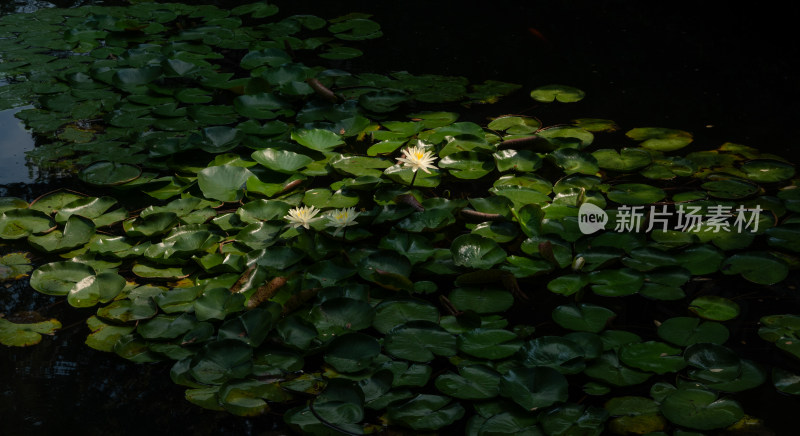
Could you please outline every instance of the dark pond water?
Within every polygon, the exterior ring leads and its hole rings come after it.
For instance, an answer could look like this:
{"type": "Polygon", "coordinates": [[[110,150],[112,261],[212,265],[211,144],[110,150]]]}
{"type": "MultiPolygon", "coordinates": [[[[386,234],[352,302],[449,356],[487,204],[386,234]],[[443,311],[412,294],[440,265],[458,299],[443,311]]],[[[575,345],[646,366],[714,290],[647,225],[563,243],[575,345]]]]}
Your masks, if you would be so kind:
{"type": "MultiPolygon", "coordinates": [[[[477,123],[499,113],[536,114],[548,125],[579,117],[613,118],[624,128],[658,126],[688,130],[695,134],[697,148],[714,148],[726,141],[747,144],[800,162],[794,139],[800,83],[794,61],[800,50],[793,29],[798,16],[789,10],[738,8],[722,2],[644,2],[610,0],[561,2],[543,1],[436,2],[413,0],[393,2],[357,1],[275,1],[286,15],[305,12],[329,18],[353,11],[371,12],[383,26],[385,37],[367,44],[364,58],[337,66],[346,70],[384,72],[392,70],[465,76],[475,80],[494,79],[522,84],[525,91],[546,83],[564,83],[587,90],[587,99],[574,105],[538,106],[523,92],[494,107],[475,107],[467,116],[477,123]]],[[[42,316],[59,318],[65,328],[36,346],[24,349],[0,348],[0,435],[60,434],[271,434],[281,418],[269,415],[255,419],[244,419],[200,409],[183,400],[183,389],[169,381],[169,365],[136,365],[110,354],[97,352],[82,344],[87,332],[84,321],[93,312],[74,310],[61,300],[37,294],[21,282],[0,291],[0,313],[37,310],[42,316]]],[[[0,112],[0,194],[32,199],[62,184],[26,165],[21,155],[34,144],[9,111],[0,112]]],[[[748,309],[735,344],[754,358],[784,359],[769,346],[748,349],[747,345],[759,343],[754,322],[763,313],[798,309],[797,294],[798,277],[792,276],[786,285],[770,290],[753,286],[744,306],[748,309]]],[[[765,418],[776,434],[788,434],[800,402],[784,398],[779,401],[786,410],[772,408],[776,400],[773,388],[766,386],[743,399],[746,411],[765,418]]],[[[0,1],[0,14],[31,11],[37,8],[102,3],[86,1],[0,1]]],[[[739,288],[745,286],[730,279],[719,285],[739,288]]],[[[630,315],[630,324],[650,322],[630,315]]]]}

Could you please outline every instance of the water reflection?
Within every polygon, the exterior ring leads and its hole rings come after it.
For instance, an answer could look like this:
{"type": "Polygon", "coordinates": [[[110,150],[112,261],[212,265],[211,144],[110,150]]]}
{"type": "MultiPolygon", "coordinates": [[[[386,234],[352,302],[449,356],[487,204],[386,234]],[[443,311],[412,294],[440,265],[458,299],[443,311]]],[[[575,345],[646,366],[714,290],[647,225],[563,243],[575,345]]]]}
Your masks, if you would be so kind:
{"type": "Polygon", "coordinates": [[[32,107],[30,106],[17,108],[0,111],[0,185],[15,183],[34,183],[38,177],[38,170],[26,161],[25,153],[35,148],[35,142],[30,133],[14,115],[21,110],[32,107]]]}

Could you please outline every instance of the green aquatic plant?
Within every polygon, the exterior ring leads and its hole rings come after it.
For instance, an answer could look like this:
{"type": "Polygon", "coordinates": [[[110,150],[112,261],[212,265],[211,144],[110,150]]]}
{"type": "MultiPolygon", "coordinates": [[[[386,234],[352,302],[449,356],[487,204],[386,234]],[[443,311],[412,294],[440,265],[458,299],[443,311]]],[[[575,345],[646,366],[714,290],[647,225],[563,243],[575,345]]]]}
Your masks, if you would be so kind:
{"type": "MultiPolygon", "coordinates": [[[[26,244],[52,261],[31,272],[30,286],[42,293],[65,297],[73,307],[97,307],[86,343],[138,363],[172,362],[171,379],[186,388],[186,399],[202,407],[250,417],[276,410],[294,430],[311,434],[361,434],[402,427],[417,431],[554,435],[702,431],[731,426],[745,418],[742,406],[726,395],[755,388],[766,381],[766,363],[741,358],[727,342],[741,311],[735,290],[699,290],[702,280],[736,274],[767,292],[797,267],[799,194],[791,162],[730,142],[712,150],[676,154],[694,140],[688,131],[648,127],[623,131],[611,120],[583,118],[549,127],[529,115],[498,116],[486,124],[460,120],[459,107],[491,102],[520,87],[496,81],[470,85],[465,78],[428,75],[349,73],[337,62],[362,55],[355,42],[381,36],[380,26],[361,13],[327,20],[309,14],[278,18],[278,7],[259,2],[227,10],[209,6],[146,3],[135,6],[52,9],[0,18],[0,70],[9,84],[0,89],[0,101],[7,106],[34,105],[18,114],[43,142],[30,156],[40,164],[74,168],[89,194],[58,190],[30,202],[10,197],[0,200],[0,239],[26,244]],[[632,331],[620,319],[653,302],[683,309],[680,317],[648,313],[657,324],[632,331]],[[581,227],[591,211],[603,226],[586,233],[581,227]],[[450,103],[446,110],[424,110],[429,103],[450,103]]],[[[796,316],[775,314],[763,318],[759,336],[796,358],[796,316]]],[[[17,324],[1,319],[4,345],[32,345],[58,324],[17,324]]],[[[579,89],[553,84],[532,91],[535,101],[571,103],[585,98],[579,89]]],[[[781,392],[797,394],[798,363],[772,366],[773,385],[781,392]]],[[[2,257],[2,264],[26,274],[17,257],[2,257]]]]}

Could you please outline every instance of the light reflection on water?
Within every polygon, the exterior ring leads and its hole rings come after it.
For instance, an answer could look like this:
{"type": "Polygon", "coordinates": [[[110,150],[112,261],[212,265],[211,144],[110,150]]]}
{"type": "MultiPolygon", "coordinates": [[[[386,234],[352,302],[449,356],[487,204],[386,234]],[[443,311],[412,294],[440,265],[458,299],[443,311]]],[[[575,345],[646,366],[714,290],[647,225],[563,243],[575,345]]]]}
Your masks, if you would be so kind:
{"type": "Polygon", "coordinates": [[[25,153],[35,148],[35,142],[30,133],[14,115],[21,110],[33,107],[31,105],[17,108],[0,111],[0,185],[15,183],[34,183],[38,177],[39,170],[27,162],[25,153]]]}

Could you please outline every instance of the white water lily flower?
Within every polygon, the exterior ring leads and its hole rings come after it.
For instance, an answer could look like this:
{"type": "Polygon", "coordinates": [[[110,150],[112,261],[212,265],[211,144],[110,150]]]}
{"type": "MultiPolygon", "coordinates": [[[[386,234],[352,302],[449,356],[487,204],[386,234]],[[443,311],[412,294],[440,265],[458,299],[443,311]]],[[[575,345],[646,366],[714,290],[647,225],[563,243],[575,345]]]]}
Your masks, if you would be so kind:
{"type": "Polygon", "coordinates": [[[331,212],[327,215],[330,225],[337,227],[334,233],[334,237],[341,230],[348,226],[356,225],[355,219],[361,212],[356,212],[354,207],[351,208],[335,210],[331,212]]]}
{"type": "Polygon", "coordinates": [[[420,169],[430,174],[429,168],[437,168],[433,163],[436,158],[431,151],[425,151],[421,146],[414,146],[404,149],[402,152],[405,156],[396,159],[404,165],[411,167],[412,171],[415,172],[420,169]]]}
{"type": "Polygon", "coordinates": [[[313,206],[309,207],[306,206],[302,207],[297,207],[288,211],[288,215],[283,218],[290,222],[290,226],[294,228],[302,226],[309,230],[309,224],[310,224],[323,218],[321,217],[315,217],[320,211],[313,206]]]}

